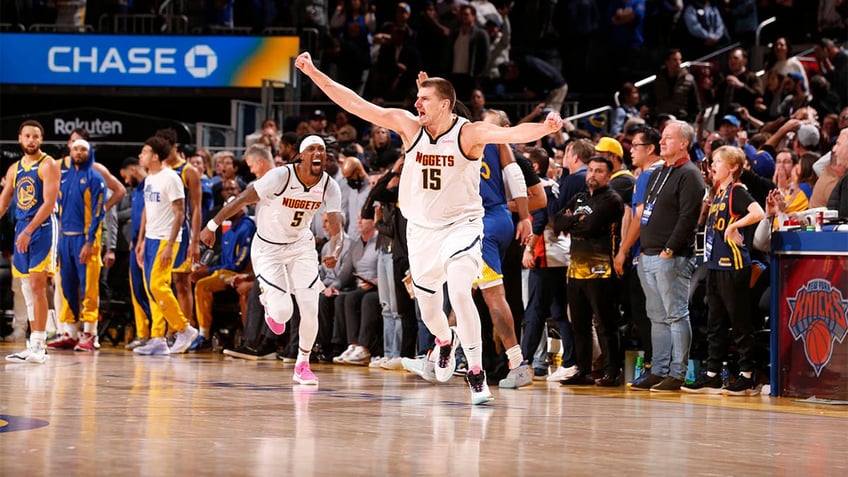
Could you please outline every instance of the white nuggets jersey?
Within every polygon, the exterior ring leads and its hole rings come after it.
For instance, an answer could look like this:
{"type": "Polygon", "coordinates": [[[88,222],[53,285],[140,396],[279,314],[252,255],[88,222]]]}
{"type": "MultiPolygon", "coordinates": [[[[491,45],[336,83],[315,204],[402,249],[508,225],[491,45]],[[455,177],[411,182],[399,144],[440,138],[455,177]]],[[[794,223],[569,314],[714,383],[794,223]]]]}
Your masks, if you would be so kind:
{"type": "Polygon", "coordinates": [[[464,155],[459,144],[460,129],[470,121],[464,118],[456,117],[450,129],[440,136],[435,138],[430,137],[422,127],[406,154],[399,185],[399,207],[408,221],[421,227],[434,228],[443,227],[461,220],[482,217],[484,213],[480,193],[480,158],[469,158],[464,155]]]}
{"type": "Polygon", "coordinates": [[[310,226],[313,217],[324,203],[326,212],[341,212],[341,194],[338,184],[324,171],[320,180],[311,187],[305,186],[300,180],[294,170],[294,165],[287,165],[273,169],[252,184],[260,199],[256,214],[257,236],[266,242],[280,244],[293,243],[306,236],[312,237],[310,226]]]}

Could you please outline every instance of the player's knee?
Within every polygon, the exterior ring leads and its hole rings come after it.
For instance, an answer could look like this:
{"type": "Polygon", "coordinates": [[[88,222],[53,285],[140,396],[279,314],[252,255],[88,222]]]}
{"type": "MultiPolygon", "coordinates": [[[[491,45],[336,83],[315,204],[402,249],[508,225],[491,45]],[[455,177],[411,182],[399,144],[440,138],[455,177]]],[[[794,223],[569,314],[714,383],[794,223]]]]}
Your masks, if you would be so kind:
{"type": "Polygon", "coordinates": [[[266,292],[266,310],[272,318],[279,322],[284,322],[289,320],[293,312],[293,304],[290,294],[279,292],[266,292]]]}

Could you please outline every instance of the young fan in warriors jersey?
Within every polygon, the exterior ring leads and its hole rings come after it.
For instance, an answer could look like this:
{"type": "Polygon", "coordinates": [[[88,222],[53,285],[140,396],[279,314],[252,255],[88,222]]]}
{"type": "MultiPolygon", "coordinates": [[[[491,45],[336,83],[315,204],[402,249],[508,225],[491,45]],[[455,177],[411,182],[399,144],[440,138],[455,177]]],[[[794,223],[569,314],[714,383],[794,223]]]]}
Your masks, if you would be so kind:
{"type": "MultiPolygon", "coordinates": [[[[318,384],[318,380],[309,367],[309,357],[318,332],[318,297],[323,285],[319,277],[318,258],[310,225],[315,214],[322,205],[330,220],[335,224],[341,224],[341,194],[338,185],[324,170],[326,155],[325,143],[318,135],[304,137],[300,145],[301,162],[273,169],[252,184],[208,222],[200,237],[201,241],[211,247],[215,241],[215,231],[220,224],[247,205],[256,204],[256,232],[251,249],[252,264],[261,292],[260,299],[266,310],[266,322],[271,330],[278,335],[285,331],[285,324],[291,317],[293,311],[292,294],[296,297],[301,317],[299,329],[299,348],[293,380],[301,384],[318,384]]],[[[334,243],[342,243],[336,236],[334,243]]]]}
{"type": "Polygon", "coordinates": [[[707,264],[708,348],[707,371],[691,384],[682,386],[681,391],[695,393],[737,395],[758,395],[760,390],[754,378],[754,327],[750,309],[750,299],[751,257],[746,243],[750,243],[753,228],[765,215],[763,210],[742,184],[738,182],[747,159],[743,150],[732,146],[723,146],[713,152],[714,197],[711,203],[705,233],[705,260],[707,264]],[[720,374],[722,363],[726,358],[730,342],[728,329],[732,330],[733,341],[737,349],[740,374],[735,381],[724,388],[720,374]]]}
{"type": "Polygon", "coordinates": [[[308,76],[333,101],[347,111],[379,126],[396,131],[401,138],[406,155],[399,186],[399,205],[408,222],[407,235],[411,275],[423,320],[436,339],[438,350],[435,372],[437,380],[444,382],[450,379],[455,365],[454,351],[461,341],[470,366],[466,378],[471,388],[472,404],[481,404],[492,400],[482,368],[481,325],[471,294],[472,283],[481,271],[482,208],[480,194],[480,162],[485,144],[523,143],[533,141],[562,128],[562,118],[551,112],[543,123],[524,123],[510,129],[483,122],[472,123],[452,113],[457,98],[453,87],[447,80],[419,75],[419,88],[415,105],[417,115],[401,109],[379,107],[365,100],[346,87],[336,82],[315,67],[308,51],[299,56],[294,65],[308,76]],[[442,308],[443,302],[442,287],[445,282],[457,317],[458,337],[452,332],[442,308]]]}

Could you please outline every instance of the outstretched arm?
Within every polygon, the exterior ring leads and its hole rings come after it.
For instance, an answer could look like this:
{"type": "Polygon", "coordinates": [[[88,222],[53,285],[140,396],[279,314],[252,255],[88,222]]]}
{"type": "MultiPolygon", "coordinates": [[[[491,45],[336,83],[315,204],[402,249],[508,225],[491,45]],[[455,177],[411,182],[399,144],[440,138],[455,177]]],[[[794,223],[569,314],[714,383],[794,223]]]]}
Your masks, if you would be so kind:
{"type": "Polygon", "coordinates": [[[559,131],[563,126],[563,121],[559,114],[552,112],[547,115],[544,122],[538,123],[524,123],[511,127],[502,127],[482,121],[472,123],[464,127],[462,131],[462,143],[471,145],[470,150],[465,151],[469,157],[478,157],[482,155],[482,151],[486,144],[502,144],[525,143],[535,141],[553,132],[559,131]]]}
{"type": "Polygon", "coordinates": [[[307,76],[335,103],[346,111],[374,124],[398,132],[405,144],[409,144],[409,140],[414,137],[419,128],[419,123],[411,113],[401,109],[380,107],[367,101],[348,88],[333,80],[314,65],[308,51],[298,55],[294,65],[307,76]]]}
{"type": "Polygon", "coordinates": [[[206,227],[200,233],[200,241],[210,247],[214,246],[215,240],[215,231],[224,221],[232,216],[239,210],[246,206],[254,204],[259,201],[259,196],[252,183],[239,195],[226,205],[208,222],[206,227]]]}

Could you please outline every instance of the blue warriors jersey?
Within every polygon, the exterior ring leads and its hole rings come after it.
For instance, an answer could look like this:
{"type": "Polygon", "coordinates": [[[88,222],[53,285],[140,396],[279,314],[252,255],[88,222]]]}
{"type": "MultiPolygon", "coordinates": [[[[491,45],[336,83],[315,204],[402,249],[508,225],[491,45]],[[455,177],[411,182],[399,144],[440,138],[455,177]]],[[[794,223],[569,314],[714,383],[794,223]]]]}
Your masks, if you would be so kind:
{"type": "Polygon", "coordinates": [[[728,226],[746,214],[749,205],[754,201],[744,186],[737,184],[731,184],[725,191],[717,195],[710,206],[705,239],[705,258],[709,269],[718,270],[740,270],[750,266],[751,262],[750,254],[747,245],[750,241],[753,228],[749,226],[739,230],[743,237],[743,244],[739,245],[732,241],[725,241],[724,234],[728,226]]]}
{"type": "Polygon", "coordinates": [[[102,175],[92,168],[90,160],[79,166],[75,166],[70,157],[65,157],[61,164],[61,179],[58,203],[61,231],[65,234],[73,233],[86,234],[87,242],[95,243],[99,237],[100,225],[105,213],[104,205],[106,186],[102,175]]]}
{"type": "Polygon", "coordinates": [[[145,204],[144,199],[144,195],[145,179],[142,179],[132,192],[131,211],[131,239],[134,245],[139,235],[141,222],[145,204]]]}
{"type": "Polygon", "coordinates": [[[40,175],[39,169],[44,160],[53,160],[49,155],[42,153],[41,157],[34,163],[28,166],[24,165],[22,160],[17,162],[14,182],[15,200],[14,217],[17,222],[21,222],[30,221],[36,214],[38,210],[44,202],[44,192],[43,181],[40,175]]]}
{"type": "Polygon", "coordinates": [[[498,146],[493,144],[485,145],[481,167],[480,194],[482,198],[484,208],[489,209],[496,206],[506,204],[506,193],[503,179],[498,146]]]}

